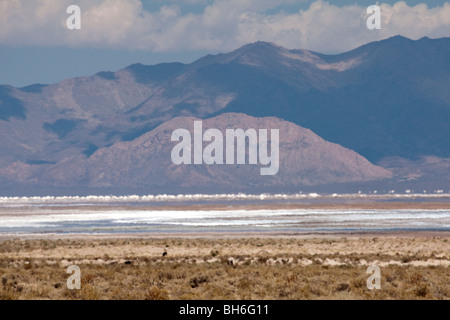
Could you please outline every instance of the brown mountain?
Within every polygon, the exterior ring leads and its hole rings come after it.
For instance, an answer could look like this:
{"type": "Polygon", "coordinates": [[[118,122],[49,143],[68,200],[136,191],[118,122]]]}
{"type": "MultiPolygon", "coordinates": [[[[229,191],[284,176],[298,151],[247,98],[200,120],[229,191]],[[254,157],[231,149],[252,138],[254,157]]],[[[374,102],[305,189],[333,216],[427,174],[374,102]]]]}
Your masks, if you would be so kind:
{"type": "Polygon", "coordinates": [[[390,178],[391,172],[374,165],[355,152],[336,144],[325,141],[310,130],[277,118],[256,118],[242,114],[228,113],[203,121],[203,131],[213,128],[219,129],[225,135],[225,129],[269,129],[279,129],[279,158],[280,164],[278,173],[273,176],[261,176],[260,171],[261,165],[176,165],[171,162],[171,151],[177,143],[171,141],[172,132],[180,128],[189,130],[193,136],[194,121],[199,119],[192,117],[179,117],[166,122],[153,130],[132,141],[118,143],[98,150],[88,158],[82,156],[64,159],[56,164],[45,164],[35,165],[16,162],[12,165],[0,171],[3,176],[12,179],[17,179],[40,186],[85,186],[97,188],[122,186],[135,188],[150,187],[166,187],[175,186],[185,188],[200,188],[211,187],[211,191],[221,187],[240,189],[266,187],[307,186],[339,183],[372,181],[390,178]]]}

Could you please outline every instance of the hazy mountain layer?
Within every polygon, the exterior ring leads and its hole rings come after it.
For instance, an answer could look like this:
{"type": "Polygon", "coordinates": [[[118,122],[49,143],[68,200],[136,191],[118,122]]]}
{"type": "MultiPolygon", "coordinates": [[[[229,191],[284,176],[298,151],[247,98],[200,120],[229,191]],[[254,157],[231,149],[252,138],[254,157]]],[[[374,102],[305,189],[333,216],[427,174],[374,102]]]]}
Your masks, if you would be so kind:
{"type": "MultiPolygon", "coordinates": [[[[450,39],[424,39],[413,41],[399,36],[390,39],[369,44],[349,52],[337,55],[325,55],[305,50],[289,50],[269,43],[259,42],[245,46],[231,53],[207,56],[189,65],[174,63],[153,66],[133,65],[117,72],[101,72],[91,77],[69,79],[53,85],[34,85],[22,89],[0,85],[0,177],[2,184],[47,185],[76,185],[143,184],[142,179],[163,172],[168,175],[167,185],[171,183],[165,155],[154,154],[154,150],[167,151],[164,147],[147,143],[145,149],[152,150],[152,158],[160,159],[154,172],[133,162],[147,161],[143,153],[140,160],[133,159],[134,149],[141,141],[178,117],[194,117],[206,119],[229,113],[241,113],[256,117],[275,117],[309,129],[322,138],[355,151],[374,163],[378,162],[390,168],[402,179],[417,168],[401,161],[394,165],[385,159],[400,157],[413,161],[425,157],[450,158],[450,84],[450,39]],[[132,169],[117,168],[118,163],[124,164],[125,153],[132,169]],[[96,164],[102,153],[110,162],[96,164]],[[406,169],[399,168],[403,162],[406,169]]],[[[360,181],[386,177],[386,171],[374,174],[373,167],[348,161],[348,166],[340,167],[329,159],[319,162],[323,167],[312,168],[314,157],[301,148],[285,153],[284,165],[289,164],[289,171],[284,167],[272,182],[275,186],[285,184],[328,184],[343,181],[360,181]]],[[[266,185],[261,177],[250,178],[254,173],[243,170],[230,175],[224,168],[188,168],[181,174],[202,177],[199,181],[215,184],[239,184],[245,176],[249,184],[266,185]]],[[[422,169],[425,161],[420,171],[438,178],[440,165],[422,169]]],[[[316,148],[326,154],[318,140],[316,148]]],[[[151,140],[157,144],[164,140],[160,138],[151,140]]],[[[336,161],[344,161],[340,153],[336,161]]],[[[219,124],[226,128],[228,121],[219,124]]],[[[159,177],[155,183],[163,183],[159,177]]]]}

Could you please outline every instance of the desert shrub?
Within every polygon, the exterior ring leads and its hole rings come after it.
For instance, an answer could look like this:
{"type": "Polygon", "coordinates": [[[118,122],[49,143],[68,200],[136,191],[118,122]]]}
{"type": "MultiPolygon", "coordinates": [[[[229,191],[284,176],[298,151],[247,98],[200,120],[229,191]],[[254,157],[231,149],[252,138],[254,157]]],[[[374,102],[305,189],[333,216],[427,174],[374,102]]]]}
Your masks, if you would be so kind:
{"type": "Polygon", "coordinates": [[[426,297],[429,292],[429,291],[428,287],[426,283],[421,283],[415,287],[414,292],[417,297],[426,297]]]}
{"type": "Polygon", "coordinates": [[[424,279],[422,275],[423,274],[418,273],[414,273],[414,274],[410,276],[410,283],[416,285],[416,284],[420,284],[424,279]]]}
{"type": "Polygon", "coordinates": [[[190,284],[191,288],[196,288],[200,286],[201,284],[209,282],[209,277],[205,276],[197,276],[195,277],[194,277],[190,280],[190,284]]]}
{"type": "Polygon", "coordinates": [[[154,286],[147,291],[144,298],[146,300],[155,300],[153,301],[162,300],[167,300],[169,299],[169,295],[167,291],[158,287],[154,286]]]}
{"type": "Polygon", "coordinates": [[[261,264],[266,264],[269,259],[269,257],[265,256],[261,256],[257,258],[257,262],[261,264]]]}
{"type": "Polygon", "coordinates": [[[210,251],[212,252],[210,253],[212,257],[215,257],[219,255],[219,251],[215,250],[212,250],[214,251],[210,251]]]}
{"type": "Polygon", "coordinates": [[[351,289],[350,290],[350,285],[346,283],[341,283],[337,285],[336,290],[336,291],[340,292],[345,291],[350,291],[351,289]]]}

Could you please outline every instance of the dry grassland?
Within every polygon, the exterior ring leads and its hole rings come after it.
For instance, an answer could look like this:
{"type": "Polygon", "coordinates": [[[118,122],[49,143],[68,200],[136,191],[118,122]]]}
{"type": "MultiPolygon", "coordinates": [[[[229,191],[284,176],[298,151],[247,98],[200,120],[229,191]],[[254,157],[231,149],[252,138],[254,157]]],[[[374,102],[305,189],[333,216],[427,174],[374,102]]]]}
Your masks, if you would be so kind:
{"type": "Polygon", "coordinates": [[[450,299],[450,236],[445,235],[439,236],[381,236],[300,238],[256,238],[252,237],[231,239],[92,239],[82,240],[76,239],[10,240],[0,241],[0,299],[141,299],[153,300],[174,299],[369,299],[450,299]],[[68,290],[66,268],[74,264],[81,268],[82,290],[68,290]],[[381,269],[381,290],[368,291],[366,283],[369,276],[366,272],[368,265],[378,265],[381,269]],[[168,254],[163,257],[164,249],[168,254]]]}

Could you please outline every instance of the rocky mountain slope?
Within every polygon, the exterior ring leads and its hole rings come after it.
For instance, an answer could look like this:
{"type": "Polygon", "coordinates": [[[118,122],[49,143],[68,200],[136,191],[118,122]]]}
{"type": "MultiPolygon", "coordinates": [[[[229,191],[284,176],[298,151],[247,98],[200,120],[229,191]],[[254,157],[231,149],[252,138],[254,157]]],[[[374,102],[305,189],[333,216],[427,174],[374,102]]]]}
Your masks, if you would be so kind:
{"type": "MultiPolygon", "coordinates": [[[[12,180],[20,176],[23,183],[28,183],[32,181],[41,186],[76,186],[83,185],[96,188],[117,186],[132,187],[160,186],[199,187],[207,186],[216,187],[231,187],[235,186],[239,188],[305,186],[321,184],[325,181],[330,184],[334,183],[359,182],[386,179],[392,177],[390,172],[374,165],[355,152],[338,145],[325,141],[310,130],[302,128],[292,123],[275,118],[256,118],[240,114],[228,113],[203,121],[203,131],[210,129],[219,129],[226,136],[225,129],[257,129],[279,129],[279,159],[280,165],[278,173],[272,176],[260,176],[260,169],[263,165],[249,165],[247,160],[245,165],[215,165],[173,164],[170,153],[177,143],[171,141],[172,132],[180,128],[189,130],[194,138],[194,122],[199,119],[191,117],[181,117],[173,119],[132,141],[126,142],[119,142],[109,147],[100,149],[88,158],[82,156],[66,159],[56,164],[42,164],[38,165],[15,163],[4,169],[0,173],[12,180]]],[[[268,147],[270,152],[271,141],[270,133],[268,147]]],[[[211,143],[203,142],[204,147],[211,143]]]]}

